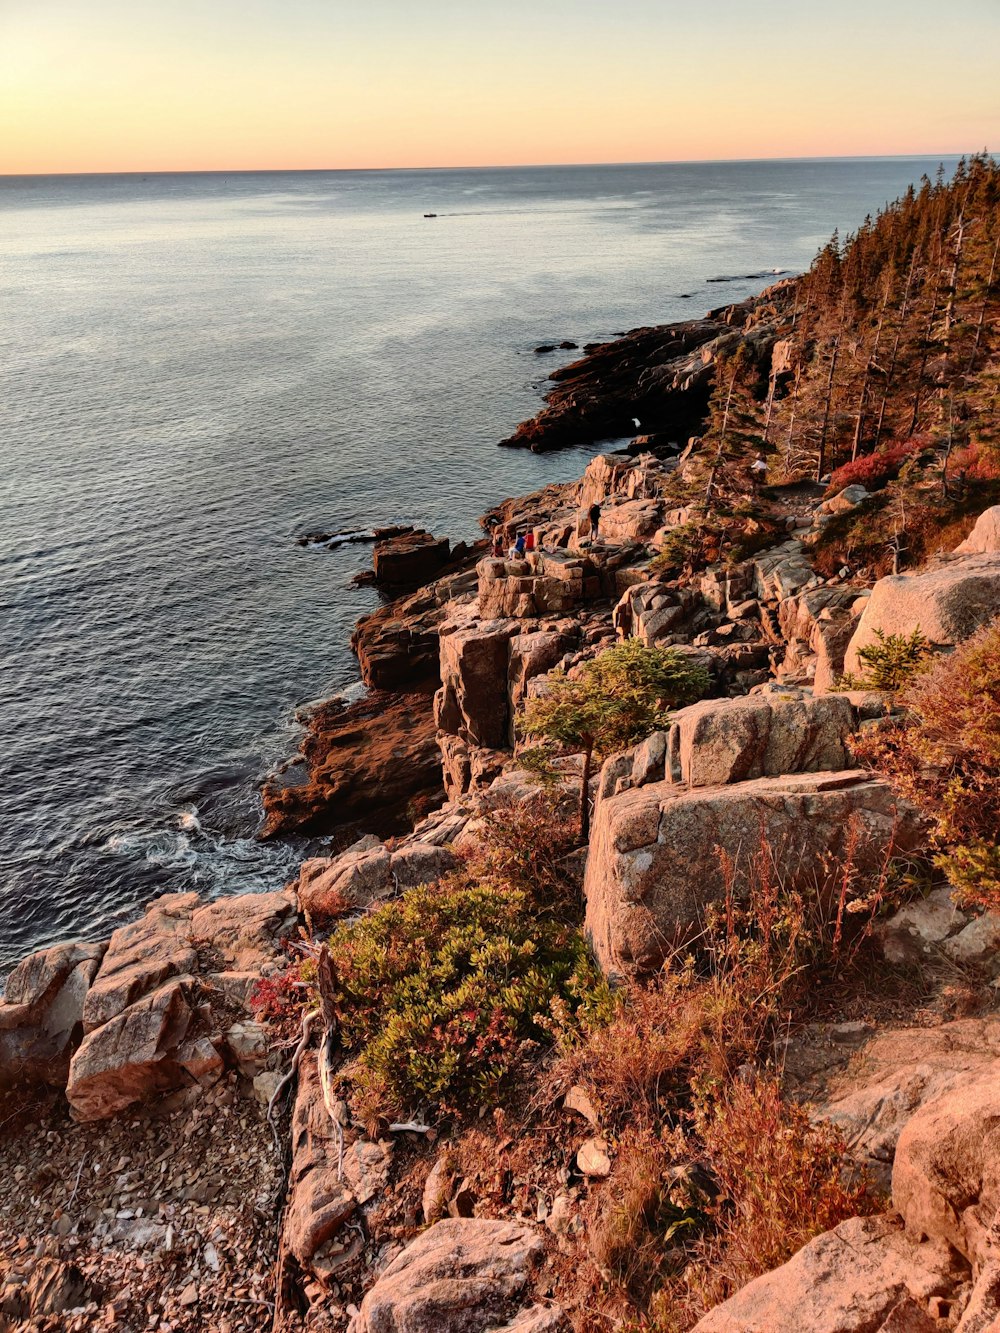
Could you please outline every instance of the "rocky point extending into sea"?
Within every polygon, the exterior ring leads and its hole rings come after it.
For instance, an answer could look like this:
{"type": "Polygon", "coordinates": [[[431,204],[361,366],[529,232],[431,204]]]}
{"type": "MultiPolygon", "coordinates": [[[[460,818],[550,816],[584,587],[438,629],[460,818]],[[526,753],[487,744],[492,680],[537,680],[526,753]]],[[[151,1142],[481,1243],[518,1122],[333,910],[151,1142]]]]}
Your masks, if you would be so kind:
{"type": "MultiPolygon", "coordinates": [[[[253,999],[261,980],[281,978],[294,946],[322,938],[330,920],[349,918],[454,871],[481,841],[490,810],[532,808],[541,787],[521,764],[517,715],[556,672],[571,672],[622,638],[671,647],[709,674],[709,697],[675,712],[667,728],[606,759],[593,781],[593,825],[583,864],[584,926],[598,965],[610,980],[655,976],[671,948],[733,890],[714,851],[767,837],[797,853],[788,873],[803,893],[862,827],[855,865],[876,870],[888,849],[917,850],[926,834],[920,816],[853,756],[857,738],[893,719],[894,696],[867,688],[833,689],[877,635],[920,628],[935,653],[949,652],[1000,613],[1000,522],[996,508],[967,523],[964,542],[927,566],[873,581],[848,567],[824,576],[811,557],[829,522],[865,504],[860,485],[832,495],[814,484],[773,487],[744,555],[732,543],[704,568],[679,573],[658,557],[695,511],[677,497],[703,467],[698,440],[717,359],[744,344],[773,377],[787,366],[794,280],[685,324],[638,330],[555,372],[547,406],[504,444],[542,450],[626,433],[637,416],[645,430],[626,451],[594,456],[579,481],[500,502],[483,522],[536,533],[536,551],[514,560],[416,533],[386,536],[374,547],[374,576],[399,595],[357,625],[353,645],[368,693],[358,703],[320,705],[308,718],[300,759],[263,785],[266,837],[297,829],[331,837],[342,850],[306,861],[292,885],[208,903],[189,892],[165,894],[107,940],[61,943],[25,959],[9,977],[0,1013],[0,1082],[6,1089],[0,1157],[0,1328],[160,1330],[340,1329],[358,1333],[534,1333],[590,1328],[569,1274],[587,1243],[587,1206],[624,1166],[629,1149],[581,1087],[552,1102],[526,1156],[504,1115],[475,1120],[484,1158],[458,1169],[450,1140],[456,1119],[425,1108],[406,1122],[360,1117],[325,1083],[324,1053],[295,1031],[275,1037],[253,999]],[[588,510],[600,505],[600,538],[591,540],[588,510]]],[[[996,1219],[1000,1200],[1000,1018],[954,1016],[924,989],[879,1023],[837,1012],[790,1034],[781,1058],[790,1093],[843,1130],[854,1167],[870,1170],[887,1193],[880,1212],[840,1223],[703,1317],[702,1333],[873,1333],[1000,1328],[996,1219]]],[[[931,952],[957,972],[996,971],[1000,920],[958,909],[940,888],[878,925],[884,956],[918,965],[931,952]]],[[[571,797],[580,759],[567,756],[555,785],[571,797]]]]}

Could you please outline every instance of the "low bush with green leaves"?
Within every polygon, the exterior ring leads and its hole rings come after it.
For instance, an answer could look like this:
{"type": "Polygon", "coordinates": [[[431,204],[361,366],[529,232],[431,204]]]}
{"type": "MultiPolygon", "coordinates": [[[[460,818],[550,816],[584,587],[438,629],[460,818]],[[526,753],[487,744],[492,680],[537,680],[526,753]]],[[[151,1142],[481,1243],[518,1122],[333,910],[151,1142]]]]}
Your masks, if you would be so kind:
{"type": "Polygon", "coordinates": [[[580,893],[566,862],[574,838],[542,801],[537,808],[501,810],[488,817],[484,844],[466,869],[433,884],[416,887],[333,933],[329,945],[340,985],[341,1037],[355,1057],[351,1077],[364,1105],[399,1113],[430,1102],[447,1111],[496,1102],[524,1059],[549,1037],[548,1020],[554,1005],[569,1015],[596,1003],[606,990],[574,919],[580,893]]]}
{"type": "Polygon", "coordinates": [[[458,879],[412,889],[350,926],[341,927],[329,942],[343,993],[342,1036],[359,1057],[354,1083],[387,1107],[400,1111],[427,1101],[454,1107],[460,1098],[479,1104],[493,1101],[531,1044],[546,1038],[540,1019],[558,997],[574,1008],[598,980],[580,931],[556,920],[537,918],[527,893],[514,889],[503,890],[458,879]]]}
{"type": "Polygon", "coordinates": [[[837,682],[840,690],[865,689],[897,692],[909,684],[917,674],[926,668],[933,653],[933,647],[917,626],[909,635],[886,634],[880,629],[876,630],[876,640],[858,650],[858,655],[865,666],[861,676],[847,673],[837,682]]]}

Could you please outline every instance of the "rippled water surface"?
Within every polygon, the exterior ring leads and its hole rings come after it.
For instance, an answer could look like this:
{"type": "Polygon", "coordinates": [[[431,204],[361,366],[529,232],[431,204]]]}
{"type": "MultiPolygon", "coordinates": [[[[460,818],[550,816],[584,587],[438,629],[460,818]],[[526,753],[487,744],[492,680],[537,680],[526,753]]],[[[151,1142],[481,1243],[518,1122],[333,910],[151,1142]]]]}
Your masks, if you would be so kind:
{"type": "Polygon", "coordinates": [[[579,474],[582,453],[538,457],[493,447],[538,406],[539,380],[557,361],[532,354],[536,343],[569,338],[582,344],[640,324],[690,317],[766,285],[740,275],[803,267],[836,225],[847,230],[937,163],[900,160],[474,171],[0,178],[0,966],[43,942],[102,933],[158,890],[195,887],[207,894],[281,886],[301,849],[256,844],[256,780],[271,760],[294,749],[293,706],[347,686],[357,677],[346,643],[353,623],[377,598],[349,581],[370,559],[368,547],[300,548],[293,536],[312,527],[346,531],[402,520],[468,538],[484,508],[501,498],[579,474]]]}

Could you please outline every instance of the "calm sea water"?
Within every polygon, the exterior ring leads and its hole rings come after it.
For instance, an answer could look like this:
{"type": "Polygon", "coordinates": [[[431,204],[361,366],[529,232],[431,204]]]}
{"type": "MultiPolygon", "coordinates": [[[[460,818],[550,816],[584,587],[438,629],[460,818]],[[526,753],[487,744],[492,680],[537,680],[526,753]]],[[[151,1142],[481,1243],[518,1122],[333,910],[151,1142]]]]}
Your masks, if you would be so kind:
{"type": "Polygon", "coordinates": [[[937,161],[879,160],[507,170],[0,178],[0,965],[57,938],[100,935],[158,891],[194,887],[208,894],[281,886],[302,848],[258,845],[255,782],[270,762],[295,748],[294,706],[357,680],[346,640],[355,619],[376,604],[376,594],[349,586],[369,548],[301,549],[294,535],[314,527],[346,532],[402,520],[468,538],[484,508],[502,498],[580,473],[583,452],[538,457],[493,447],[538,406],[541,379],[558,361],[532,354],[541,341],[602,339],[639,324],[691,317],[767,285],[762,277],[709,285],[707,279],[804,267],[835,226],[849,230],[937,161]]]}

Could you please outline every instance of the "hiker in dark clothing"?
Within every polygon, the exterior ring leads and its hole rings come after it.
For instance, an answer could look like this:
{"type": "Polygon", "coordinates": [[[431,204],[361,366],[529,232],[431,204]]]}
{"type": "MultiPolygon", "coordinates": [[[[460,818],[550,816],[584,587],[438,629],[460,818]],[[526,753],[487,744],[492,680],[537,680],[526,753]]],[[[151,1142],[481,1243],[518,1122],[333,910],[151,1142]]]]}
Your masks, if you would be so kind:
{"type": "Polygon", "coordinates": [[[599,526],[601,514],[601,509],[599,504],[596,502],[590,506],[588,513],[591,529],[591,542],[596,541],[599,534],[599,526]]]}

